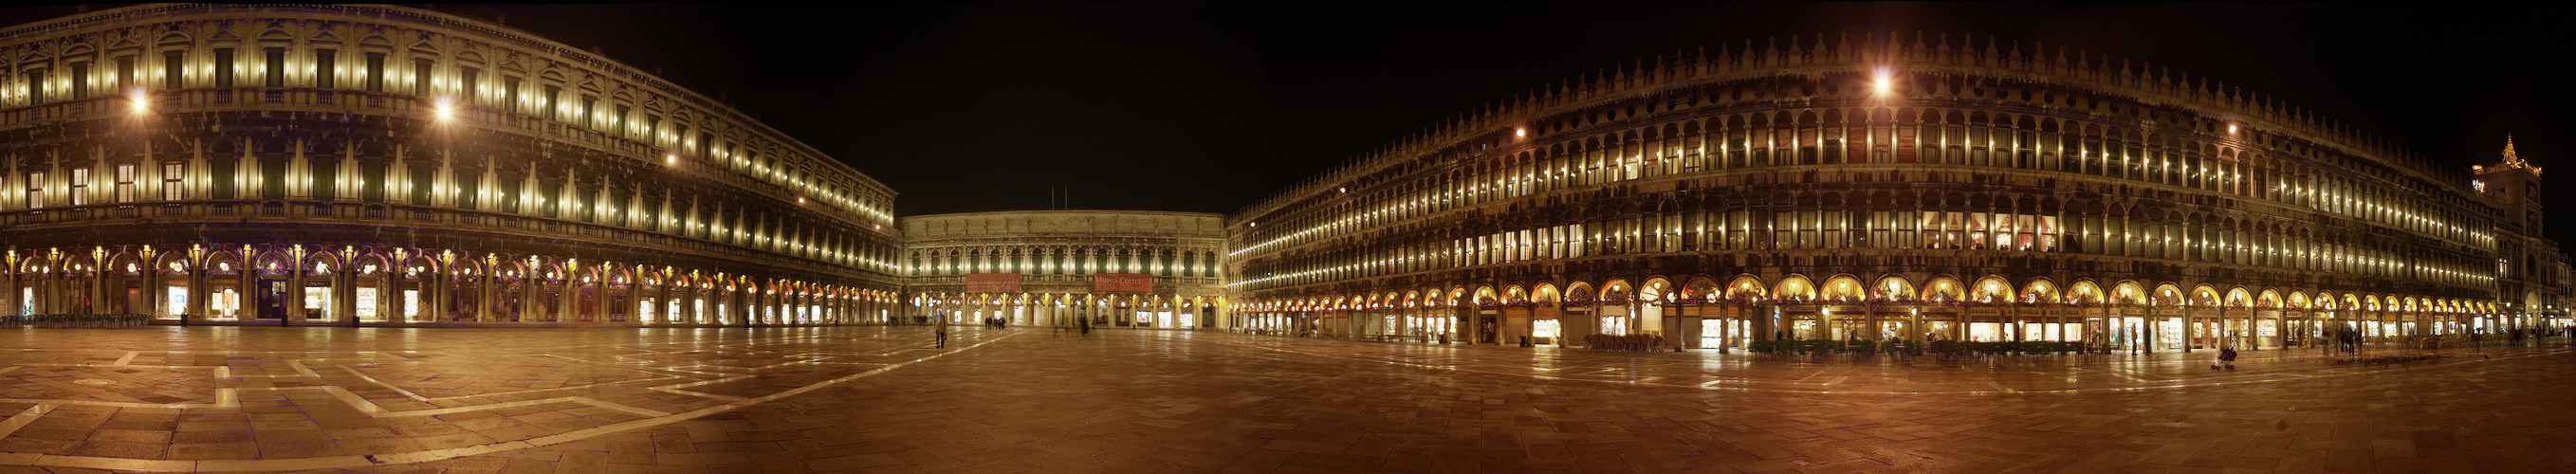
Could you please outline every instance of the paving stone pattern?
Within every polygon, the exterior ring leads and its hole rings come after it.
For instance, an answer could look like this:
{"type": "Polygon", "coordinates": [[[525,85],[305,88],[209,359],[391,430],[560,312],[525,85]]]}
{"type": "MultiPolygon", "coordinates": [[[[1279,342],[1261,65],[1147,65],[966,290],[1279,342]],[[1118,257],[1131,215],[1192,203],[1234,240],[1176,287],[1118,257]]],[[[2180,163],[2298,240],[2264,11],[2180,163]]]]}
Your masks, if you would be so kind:
{"type": "Polygon", "coordinates": [[[2447,349],[2439,360],[2403,365],[2338,365],[2319,352],[2249,351],[2234,371],[2209,370],[2210,353],[1976,358],[1767,359],[1743,354],[1599,352],[1567,349],[1379,343],[1165,331],[959,330],[947,348],[930,348],[925,328],[637,329],[154,328],[1,331],[0,395],[0,473],[121,471],[510,472],[1801,472],[2334,471],[2568,472],[2576,460],[2576,354],[2557,338],[2534,347],[2447,349]]]}

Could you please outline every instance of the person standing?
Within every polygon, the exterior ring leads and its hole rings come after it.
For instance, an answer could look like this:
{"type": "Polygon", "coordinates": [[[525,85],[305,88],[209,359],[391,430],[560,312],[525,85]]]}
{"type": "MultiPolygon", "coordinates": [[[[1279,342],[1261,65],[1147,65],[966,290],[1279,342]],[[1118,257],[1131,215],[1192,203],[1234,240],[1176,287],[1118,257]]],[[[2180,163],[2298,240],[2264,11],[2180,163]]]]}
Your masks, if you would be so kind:
{"type": "Polygon", "coordinates": [[[944,315],[936,316],[935,331],[935,347],[943,348],[947,339],[949,327],[948,317],[944,315]]]}

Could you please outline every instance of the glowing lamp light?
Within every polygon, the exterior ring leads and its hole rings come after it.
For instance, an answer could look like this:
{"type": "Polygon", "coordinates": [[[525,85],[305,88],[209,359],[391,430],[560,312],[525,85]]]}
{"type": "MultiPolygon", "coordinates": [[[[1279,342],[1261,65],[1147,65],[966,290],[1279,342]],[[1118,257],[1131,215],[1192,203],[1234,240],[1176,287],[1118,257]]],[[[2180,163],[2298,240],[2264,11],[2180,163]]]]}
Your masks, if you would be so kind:
{"type": "Polygon", "coordinates": [[[2232,123],[2227,126],[2227,133],[2232,134],[2238,133],[2239,129],[2238,125],[2232,123]]]}
{"type": "Polygon", "coordinates": [[[676,164],[676,154],[666,154],[665,160],[667,164],[676,164]]]}
{"type": "Polygon", "coordinates": [[[1525,138],[1527,134],[1526,128],[1515,128],[1515,138],[1525,138]]]}
{"type": "Polygon", "coordinates": [[[130,111],[135,115],[146,115],[152,113],[148,101],[148,95],[141,89],[137,88],[129,92],[130,111]]]}
{"type": "Polygon", "coordinates": [[[451,120],[453,116],[453,107],[447,99],[441,98],[436,101],[434,116],[436,120],[443,122],[451,120]]]}

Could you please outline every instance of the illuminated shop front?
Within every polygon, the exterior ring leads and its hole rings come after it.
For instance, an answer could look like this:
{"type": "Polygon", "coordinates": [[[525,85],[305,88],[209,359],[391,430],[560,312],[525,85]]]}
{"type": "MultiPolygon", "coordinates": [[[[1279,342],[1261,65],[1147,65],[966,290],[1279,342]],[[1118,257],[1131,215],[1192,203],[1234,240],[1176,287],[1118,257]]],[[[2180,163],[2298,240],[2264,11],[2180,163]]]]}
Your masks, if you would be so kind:
{"type": "Polygon", "coordinates": [[[366,325],[762,325],[849,324],[881,321],[898,300],[890,188],[716,101],[585,51],[485,22],[404,7],[315,5],[155,5],[98,10],[27,27],[13,48],[64,52],[0,67],[0,187],[0,240],[9,241],[6,303],[21,314],[143,314],[165,324],[366,325]],[[644,310],[647,302],[706,301],[691,312],[644,310]]]}
{"type": "Polygon", "coordinates": [[[1856,35],[1848,41],[1783,51],[1721,49],[1524,94],[1279,192],[1227,218],[1230,297],[1258,320],[1307,321],[1322,335],[1368,336],[1381,323],[1351,324],[1377,294],[1426,294],[1404,311],[1449,318],[1458,335],[1479,344],[1515,344],[1523,337],[1579,346],[1590,335],[1656,335],[1669,347],[1731,350],[1773,339],[2077,342],[2097,350],[2166,351],[2316,347],[2329,331],[2347,330],[2375,343],[2548,325],[2564,315],[2570,292],[2556,242],[2532,234],[2541,213],[2528,199],[2542,172],[2511,148],[2475,167],[2430,165],[2264,99],[2160,80],[2112,60],[1954,47],[1946,37],[1856,35]]]}

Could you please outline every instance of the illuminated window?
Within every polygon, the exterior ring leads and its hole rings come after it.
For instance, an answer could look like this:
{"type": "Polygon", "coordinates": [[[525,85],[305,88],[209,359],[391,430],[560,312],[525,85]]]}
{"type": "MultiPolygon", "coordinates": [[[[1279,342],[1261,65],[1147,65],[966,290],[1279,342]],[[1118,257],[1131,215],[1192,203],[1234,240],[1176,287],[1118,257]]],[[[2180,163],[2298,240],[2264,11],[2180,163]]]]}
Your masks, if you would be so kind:
{"type": "Polygon", "coordinates": [[[165,162],[162,166],[162,199],[169,201],[177,201],[184,199],[184,189],[183,185],[184,173],[184,164],[180,162],[165,162]]]}
{"type": "Polygon", "coordinates": [[[29,208],[39,208],[46,207],[47,203],[43,191],[43,185],[46,175],[42,172],[29,172],[27,180],[27,200],[29,208]]]}
{"type": "Polygon", "coordinates": [[[133,191],[136,166],[131,164],[121,164],[116,166],[114,197],[116,202],[132,202],[134,198],[133,191]]]}
{"type": "Polygon", "coordinates": [[[78,206],[89,204],[86,189],[88,182],[89,172],[88,168],[76,168],[71,171],[71,181],[69,185],[69,192],[71,205],[78,206]]]}

